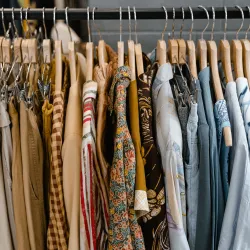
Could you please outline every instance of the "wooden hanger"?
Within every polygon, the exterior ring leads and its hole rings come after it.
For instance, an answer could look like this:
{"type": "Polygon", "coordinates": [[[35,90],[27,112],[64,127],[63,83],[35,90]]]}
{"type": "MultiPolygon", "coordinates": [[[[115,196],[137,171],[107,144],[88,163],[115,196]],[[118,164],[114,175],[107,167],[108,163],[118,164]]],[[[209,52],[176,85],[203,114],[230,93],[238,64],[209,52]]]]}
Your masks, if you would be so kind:
{"type": "Polygon", "coordinates": [[[163,30],[161,39],[157,41],[156,55],[156,59],[159,63],[159,65],[162,65],[166,63],[167,61],[167,52],[166,43],[164,39],[164,34],[166,30],[167,26],[168,16],[167,11],[164,5],[163,8],[165,12],[166,20],[165,25],[163,30]]]}
{"type": "Polygon", "coordinates": [[[202,38],[204,37],[204,33],[209,25],[209,15],[207,11],[204,7],[200,5],[199,8],[202,8],[206,13],[208,22],[206,26],[202,32],[201,35],[201,39],[199,39],[197,45],[198,55],[200,70],[202,70],[207,67],[207,46],[206,41],[202,38]]]}
{"type": "Polygon", "coordinates": [[[236,33],[236,39],[231,41],[231,48],[232,60],[233,62],[235,75],[236,79],[240,77],[244,77],[243,66],[243,56],[242,52],[243,50],[241,42],[238,38],[238,34],[242,28],[243,26],[244,18],[244,14],[242,10],[239,6],[235,6],[241,11],[242,17],[242,21],[241,25],[239,29],[236,33]]]}
{"type": "Polygon", "coordinates": [[[44,29],[45,39],[43,39],[43,45],[42,43],[43,53],[43,59],[45,64],[47,64],[51,63],[52,58],[51,57],[51,40],[49,39],[47,39],[47,31],[45,21],[45,9],[43,6],[43,25],[44,29]]]}
{"type": "MultiPolygon", "coordinates": [[[[250,42],[247,38],[248,32],[250,28],[250,23],[249,26],[247,30],[245,35],[245,39],[243,39],[241,40],[243,51],[243,62],[244,74],[248,81],[248,84],[250,88],[250,42]]],[[[250,7],[248,6],[247,7],[250,15],[250,7]]]]}
{"type": "Polygon", "coordinates": [[[135,51],[137,71],[137,75],[139,76],[144,73],[144,69],[143,60],[141,44],[139,42],[138,44],[137,32],[136,25],[137,27],[136,11],[135,7],[133,7],[134,12],[135,28],[135,34],[136,38],[135,51]]]}
{"type": "Polygon", "coordinates": [[[76,58],[75,43],[72,39],[72,36],[71,31],[69,26],[68,17],[68,7],[66,7],[65,10],[65,19],[69,34],[70,37],[70,41],[68,43],[69,57],[70,71],[71,85],[74,84],[76,84],[77,79],[76,74],[76,58]]]}
{"type": "Polygon", "coordinates": [[[180,31],[180,37],[181,38],[177,39],[178,47],[178,62],[181,66],[181,64],[185,64],[186,63],[185,58],[186,60],[186,44],[184,40],[183,38],[182,40],[182,34],[184,23],[185,17],[184,15],[185,11],[184,13],[184,9],[182,6],[181,10],[182,9],[183,20],[180,31]]]}
{"type": "Polygon", "coordinates": [[[131,70],[131,81],[137,80],[136,79],[136,74],[135,57],[135,47],[134,42],[135,41],[131,40],[131,22],[130,7],[128,7],[128,11],[129,25],[129,33],[128,48],[128,52],[129,66],[131,70]]]}
{"type": "Polygon", "coordinates": [[[193,12],[191,7],[189,6],[190,13],[191,15],[191,19],[192,21],[190,30],[189,35],[189,40],[186,41],[187,47],[188,63],[192,76],[197,79],[198,77],[197,71],[196,58],[196,54],[194,41],[192,40],[193,22],[193,12]]]}
{"type": "MultiPolygon", "coordinates": [[[[87,42],[86,47],[86,62],[87,66],[86,75],[86,81],[90,81],[93,80],[93,76],[94,58],[94,47],[92,42],[91,41],[90,29],[89,20],[89,7],[87,7],[87,18],[88,36],[89,42],[87,42]]],[[[94,16],[93,13],[92,16],[94,16]]],[[[94,12],[94,9],[93,10],[94,12]]]]}
{"type": "MultiPolygon", "coordinates": [[[[222,89],[221,84],[218,67],[217,48],[215,41],[213,39],[213,34],[215,19],[215,14],[214,9],[212,6],[213,16],[213,23],[211,36],[211,40],[209,41],[207,41],[208,49],[209,61],[211,69],[213,84],[214,91],[215,93],[215,97],[217,101],[220,100],[224,100],[224,97],[222,89]]],[[[223,128],[223,133],[226,146],[232,146],[232,138],[231,129],[229,126],[223,128]]]]}
{"type": "Polygon", "coordinates": [[[108,64],[108,55],[106,49],[106,45],[104,41],[105,40],[99,40],[98,45],[98,58],[99,66],[102,66],[106,64],[107,62],[108,64]]]}
{"type": "Polygon", "coordinates": [[[117,44],[118,50],[118,67],[120,67],[124,65],[124,42],[122,40],[122,9],[120,6],[120,42],[119,40],[117,44]]]}
{"type": "Polygon", "coordinates": [[[225,75],[226,81],[226,83],[232,82],[233,81],[233,77],[231,63],[231,57],[230,53],[231,53],[230,49],[230,45],[228,41],[227,39],[226,41],[226,37],[227,19],[227,7],[224,7],[225,13],[225,22],[224,35],[224,39],[220,41],[220,53],[223,69],[225,75]]]}
{"type": "Polygon", "coordinates": [[[178,63],[179,53],[178,48],[179,48],[177,40],[174,39],[174,35],[175,19],[175,8],[173,8],[173,16],[172,33],[172,38],[168,40],[168,54],[169,60],[171,64],[175,64],[178,63]]]}

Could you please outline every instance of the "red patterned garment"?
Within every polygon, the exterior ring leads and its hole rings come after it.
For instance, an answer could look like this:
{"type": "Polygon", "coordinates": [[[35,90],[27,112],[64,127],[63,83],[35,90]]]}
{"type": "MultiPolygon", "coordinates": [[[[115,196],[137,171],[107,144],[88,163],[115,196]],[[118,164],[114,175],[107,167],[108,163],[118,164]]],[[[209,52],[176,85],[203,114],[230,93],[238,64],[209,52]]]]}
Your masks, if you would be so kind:
{"type": "Polygon", "coordinates": [[[97,91],[97,83],[93,81],[89,81],[84,84],[83,91],[83,134],[82,141],[81,164],[81,168],[80,183],[81,187],[80,194],[80,249],[85,250],[91,249],[92,250],[101,249],[99,250],[106,249],[108,235],[108,200],[105,185],[101,175],[99,166],[97,161],[96,150],[95,110],[96,97],[97,91]]]}

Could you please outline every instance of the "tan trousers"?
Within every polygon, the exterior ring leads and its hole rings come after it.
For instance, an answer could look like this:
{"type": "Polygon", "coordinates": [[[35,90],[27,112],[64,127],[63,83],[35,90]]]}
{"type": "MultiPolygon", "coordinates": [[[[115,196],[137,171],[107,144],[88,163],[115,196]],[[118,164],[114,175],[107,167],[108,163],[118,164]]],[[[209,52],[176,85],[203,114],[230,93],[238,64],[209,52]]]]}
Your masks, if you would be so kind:
{"type": "Polygon", "coordinates": [[[16,250],[31,250],[30,245],[28,232],[28,228],[26,212],[25,203],[24,191],[23,176],[23,170],[21,152],[20,132],[19,129],[19,116],[17,111],[13,103],[13,98],[9,104],[9,114],[11,119],[12,125],[11,133],[12,135],[12,144],[13,148],[12,165],[12,194],[13,200],[14,214],[16,229],[16,240],[17,244],[16,250]]]}
{"type": "Polygon", "coordinates": [[[42,141],[39,130],[37,124],[35,115],[31,109],[27,109],[23,101],[21,101],[20,106],[20,122],[21,144],[21,148],[23,168],[23,177],[24,187],[25,201],[29,235],[30,245],[32,250],[42,250],[46,248],[46,225],[44,204],[43,189],[43,148],[42,141]]]}

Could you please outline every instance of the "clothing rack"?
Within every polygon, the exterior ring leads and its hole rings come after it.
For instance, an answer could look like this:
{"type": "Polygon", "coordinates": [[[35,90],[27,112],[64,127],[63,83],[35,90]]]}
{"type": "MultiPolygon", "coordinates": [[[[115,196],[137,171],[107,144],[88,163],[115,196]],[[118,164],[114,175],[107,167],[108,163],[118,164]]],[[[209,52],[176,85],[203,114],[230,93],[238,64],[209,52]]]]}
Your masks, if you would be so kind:
{"type": "MultiPolygon", "coordinates": [[[[165,11],[161,8],[136,8],[136,15],[137,19],[165,19],[165,11]]],[[[94,14],[95,20],[116,20],[120,18],[119,8],[95,8],[94,14]]],[[[68,20],[82,20],[87,19],[87,8],[68,8],[68,20]]],[[[16,8],[13,10],[8,8],[0,10],[4,15],[4,19],[8,20],[12,20],[12,16],[14,13],[14,19],[20,20],[20,10],[22,9],[16,8]]],[[[28,9],[27,15],[27,19],[43,20],[43,8],[38,8],[36,9],[28,9]]],[[[227,7],[227,19],[242,19],[241,12],[237,8],[233,7],[227,7]]],[[[192,8],[194,19],[206,19],[207,17],[205,12],[203,9],[196,7],[192,8]]],[[[215,7],[215,15],[216,19],[225,19],[225,11],[223,7],[215,7]]],[[[53,8],[47,8],[44,12],[45,20],[53,20],[53,8]]],[[[56,20],[61,19],[65,19],[65,9],[56,9],[56,20]]],[[[182,19],[182,8],[175,8],[175,19],[182,19]]],[[[128,19],[128,10],[125,6],[122,10],[122,19],[128,19]]],[[[191,19],[190,9],[187,6],[184,10],[185,15],[185,19],[191,19]]],[[[242,7],[243,12],[245,18],[250,18],[250,14],[247,7],[242,7]]],[[[173,8],[166,8],[168,15],[168,19],[173,19],[173,8]]],[[[210,18],[212,18],[212,7],[206,7],[210,18]]],[[[23,20],[27,10],[22,8],[23,20]]],[[[131,18],[134,19],[134,14],[132,6],[131,9],[131,18]]],[[[92,8],[90,8],[90,19],[92,19],[92,8]]]]}

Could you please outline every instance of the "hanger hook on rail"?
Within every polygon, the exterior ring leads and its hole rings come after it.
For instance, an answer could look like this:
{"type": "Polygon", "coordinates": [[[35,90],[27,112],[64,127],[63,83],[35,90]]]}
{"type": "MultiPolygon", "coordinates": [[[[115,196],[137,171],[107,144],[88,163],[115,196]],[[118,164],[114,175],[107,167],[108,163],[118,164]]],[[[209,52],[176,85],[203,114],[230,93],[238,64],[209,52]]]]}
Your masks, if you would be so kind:
{"type": "Polygon", "coordinates": [[[20,19],[22,30],[23,35],[24,34],[24,30],[23,21],[23,7],[21,7],[20,10],[20,19]]]}
{"type": "Polygon", "coordinates": [[[25,14],[25,18],[28,29],[28,31],[27,31],[29,35],[29,39],[30,38],[32,37],[30,25],[28,21],[28,11],[31,9],[28,7],[27,6],[25,14]]]}
{"type": "Polygon", "coordinates": [[[16,26],[15,23],[14,11],[14,7],[12,7],[12,24],[14,28],[14,37],[17,38],[19,37],[18,31],[16,26]]]}
{"type": "Polygon", "coordinates": [[[70,36],[70,40],[72,43],[72,36],[69,24],[68,17],[68,11],[69,7],[66,7],[65,10],[65,19],[68,30],[70,36]]]}
{"type": "Polygon", "coordinates": [[[185,16],[185,12],[183,7],[181,7],[182,13],[182,22],[180,32],[180,39],[182,39],[182,35],[184,26],[185,16]]]}
{"type": "Polygon", "coordinates": [[[53,24],[56,32],[57,40],[59,40],[59,36],[58,31],[56,25],[56,13],[57,7],[54,7],[53,12],[53,24]]]}
{"type": "Polygon", "coordinates": [[[175,25],[175,8],[173,8],[173,15],[172,28],[172,39],[174,39],[175,25]]]}
{"type": "Polygon", "coordinates": [[[120,24],[120,43],[122,40],[122,9],[120,6],[119,10],[120,24]]]}
{"type": "Polygon", "coordinates": [[[88,35],[88,42],[91,42],[90,27],[90,22],[89,9],[89,5],[87,8],[87,21],[88,35]]]}
{"type": "Polygon", "coordinates": [[[97,26],[95,22],[94,16],[95,10],[96,9],[98,8],[94,7],[93,6],[92,13],[92,20],[95,27],[99,35],[99,39],[102,40],[102,38],[100,30],[97,26]]]}
{"type": "Polygon", "coordinates": [[[128,6],[128,14],[129,28],[129,40],[131,40],[131,19],[130,6],[128,6]]]}
{"type": "Polygon", "coordinates": [[[45,35],[45,39],[47,39],[47,31],[45,21],[45,7],[43,7],[43,14],[42,12],[43,16],[43,26],[45,35]]]}
{"type": "Polygon", "coordinates": [[[189,40],[193,40],[192,39],[193,26],[194,22],[193,11],[191,7],[192,6],[187,7],[189,8],[191,17],[191,25],[189,33],[189,40]]]}
{"type": "MultiPolygon", "coordinates": [[[[250,30],[250,23],[248,27],[248,28],[245,34],[245,39],[247,39],[249,30],[250,30]]],[[[250,17],[250,7],[248,5],[247,7],[249,14],[250,17]]]]}
{"type": "Polygon", "coordinates": [[[137,30],[137,23],[136,10],[135,5],[133,8],[134,14],[135,28],[135,35],[136,45],[138,43],[137,30]]]}
{"type": "Polygon", "coordinates": [[[228,7],[224,6],[225,17],[224,30],[224,40],[226,40],[226,36],[227,34],[226,35],[227,31],[227,19],[228,21],[227,16],[227,8],[228,7]]]}
{"type": "Polygon", "coordinates": [[[244,23],[244,13],[242,9],[239,5],[236,5],[235,7],[240,10],[242,18],[242,21],[239,29],[237,30],[236,35],[236,40],[238,40],[238,35],[242,28],[244,23]]]}
{"type": "Polygon", "coordinates": [[[168,22],[168,14],[165,6],[162,6],[163,10],[164,8],[165,16],[165,24],[164,28],[162,32],[162,40],[164,40],[164,35],[167,28],[168,22]]]}
{"type": "Polygon", "coordinates": [[[211,37],[211,41],[215,40],[214,39],[214,33],[215,19],[215,11],[213,6],[211,7],[212,9],[212,18],[213,22],[212,22],[211,37]]]}
{"type": "Polygon", "coordinates": [[[207,16],[207,24],[201,33],[201,40],[204,40],[204,33],[208,27],[209,25],[209,14],[207,10],[204,6],[200,5],[197,7],[200,8],[204,10],[207,16]]]}
{"type": "Polygon", "coordinates": [[[3,29],[4,33],[4,36],[6,36],[6,29],[4,21],[4,9],[2,6],[1,10],[2,24],[3,29]]]}

